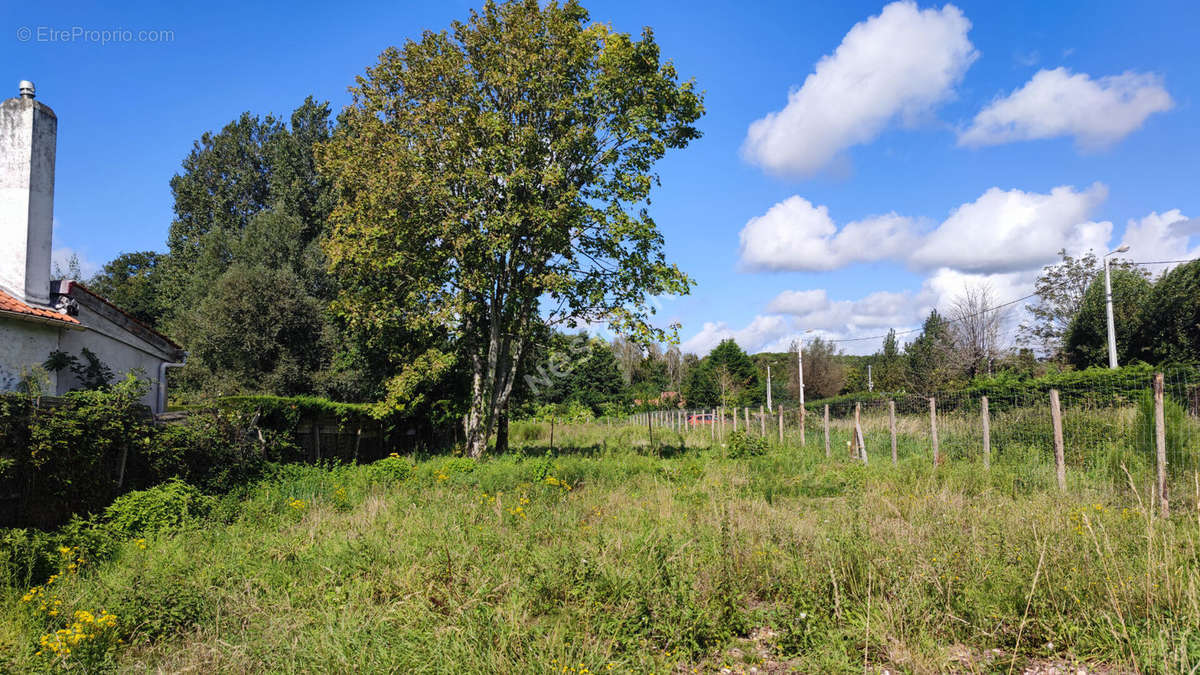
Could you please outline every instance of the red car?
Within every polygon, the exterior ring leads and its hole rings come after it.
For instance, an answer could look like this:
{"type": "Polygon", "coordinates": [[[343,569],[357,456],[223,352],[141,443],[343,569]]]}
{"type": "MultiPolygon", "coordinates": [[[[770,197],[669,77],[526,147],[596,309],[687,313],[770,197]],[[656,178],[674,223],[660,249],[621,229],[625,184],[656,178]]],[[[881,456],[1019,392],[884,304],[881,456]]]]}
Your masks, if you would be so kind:
{"type": "Polygon", "coordinates": [[[687,421],[689,426],[711,425],[714,424],[714,414],[710,413],[702,413],[700,414],[692,414],[688,416],[687,421]]]}

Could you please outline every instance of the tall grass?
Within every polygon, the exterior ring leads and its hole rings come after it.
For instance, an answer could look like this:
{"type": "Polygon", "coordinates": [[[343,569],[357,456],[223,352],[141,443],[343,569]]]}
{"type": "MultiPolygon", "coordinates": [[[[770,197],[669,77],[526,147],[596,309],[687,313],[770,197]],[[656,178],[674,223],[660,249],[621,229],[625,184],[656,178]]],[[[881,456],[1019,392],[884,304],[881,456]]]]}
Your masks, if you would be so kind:
{"type": "Polygon", "coordinates": [[[63,575],[46,592],[63,603],[56,617],[21,599],[26,588],[7,589],[0,600],[1,669],[32,671],[53,665],[37,651],[39,637],[63,626],[62,616],[80,609],[115,613],[123,643],[94,661],[94,668],[210,672],[678,672],[791,668],[803,672],[861,672],[865,666],[918,672],[1000,670],[1048,660],[1083,661],[1121,670],[1186,673],[1200,665],[1200,528],[1193,498],[1168,521],[1147,514],[1148,468],[1109,458],[1072,470],[1068,493],[1059,493],[1048,454],[1038,444],[1004,443],[988,472],[964,443],[962,455],[935,468],[917,428],[903,435],[896,467],[877,427],[866,431],[871,460],[867,466],[845,459],[844,445],[826,460],[820,435],[739,460],[709,442],[707,429],[681,435],[665,432],[653,450],[641,429],[594,425],[555,431],[556,453],[532,426],[513,434],[515,452],[481,461],[441,457],[427,458],[401,483],[370,467],[284,467],[238,499],[225,499],[202,521],[124,542],[112,558],[63,575]]]}

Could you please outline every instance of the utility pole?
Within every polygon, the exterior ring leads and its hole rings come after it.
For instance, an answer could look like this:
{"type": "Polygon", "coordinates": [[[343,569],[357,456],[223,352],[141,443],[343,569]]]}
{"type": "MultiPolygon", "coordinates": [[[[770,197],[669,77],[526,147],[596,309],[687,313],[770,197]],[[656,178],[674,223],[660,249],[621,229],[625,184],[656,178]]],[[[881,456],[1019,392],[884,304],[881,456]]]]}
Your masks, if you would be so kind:
{"type": "Polygon", "coordinates": [[[1105,255],[1103,260],[1105,284],[1106,310],[1109,365],[1110,369],[1115,369],[1119,368],[1116,346],[1110,268],[1110,256],[1128,251],[1130,247],[1127,243],[1105,255]]]}
{"type": "Polygon", "coordinates": [[[767,412],[773,412],[772,399],[771,367],[768,363],[767,368],[767,383],[766,394],[767,412]]]}
{"type": "Polygon", "coordinates": [[[800,408],[803,408],[805,404],[805,389],[803,373],[803,367],[802,352],[803,348],[802,339],[797,341],[798,384],[800,408]]]}
{"type": "MultiPolygon", "coordinates": [[[[797,355],[798,377],[799,399],[800,408],[803,409],[805,405],[805,390],[803,370],[803,359],[802,355],[803,347],[803,334],[797,340],[797,355]]],[[[804,330],[804,334],[812,333],[813,329],[804,330]]]]}
{"type": "Polygon", "coordinates": [[[871,364],[868,364],[868,388],[869,392],[873,392],[872,366],[871,364]]]}

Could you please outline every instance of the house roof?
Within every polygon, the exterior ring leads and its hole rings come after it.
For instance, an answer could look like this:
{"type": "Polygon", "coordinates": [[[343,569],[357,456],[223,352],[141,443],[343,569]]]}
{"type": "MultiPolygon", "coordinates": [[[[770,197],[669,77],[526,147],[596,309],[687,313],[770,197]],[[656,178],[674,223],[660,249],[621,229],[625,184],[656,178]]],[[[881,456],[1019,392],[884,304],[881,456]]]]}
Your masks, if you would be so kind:
{"type": "Polygon", "coordinates": [[[0,289],[0,314],[8,315],[18,319],[25,319],[42,323],[50,323],[59,322],[68,326],[79,326],[80,322],[74,317],[47,308],[30,305],[5,292],[0,289]]]}
{"type": "Polygon", "coordinates": [[[174,349],[181,350],[181,346],[169,337],[140,321],[127,312],[88,288],[83,284],[77,281],[59,281],[54,283],[59,284],[57,293],[70,293],[77,290],[84,293],[119,314],[124,319],[132,324],[124,326],[127,330],[137,326],[137,332],[142,331],[160,339],[174,349]]]}

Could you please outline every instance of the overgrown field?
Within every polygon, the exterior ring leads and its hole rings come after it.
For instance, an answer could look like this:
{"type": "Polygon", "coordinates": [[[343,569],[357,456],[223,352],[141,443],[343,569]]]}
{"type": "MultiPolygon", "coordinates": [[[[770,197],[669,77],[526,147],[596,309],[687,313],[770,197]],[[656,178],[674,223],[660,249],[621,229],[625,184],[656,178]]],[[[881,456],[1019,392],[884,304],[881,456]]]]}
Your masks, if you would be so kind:
{"type": "Polygon", "coordinates": [[[1194,494],[1177,491],[1174,515],[1166,520],[1148,516],[1151,475],[1137,462],[1127,474],[1109,458],[1071,471],[1067,494],[1058,491],[1046,448],[1009,445],[996,453],[989,471],[968,457],[932,467],[923,439],[902,437],[898,467],[881,453],[866,466],[839,456],[826,460],[820,438],[809,437],[807,447],[708,446],[707,432],[692,433],[692,446],[667,433],[660,453],[633,448],[638,432],[596,426],[555,439],[569,448],[549,456],[545,427],[514,425],[513,439],[524,451],[476,462],[462,458],[390,459],[369,466],[283,467],[239,496],[203,497],[179,483],[132,496],[104,517],[63,529],[47,559],[36,559],[32,535],[9,531],[0,633],[1,670],[30,671],[56,668],[231,672],[267,671],[532,672],[556,673],[742,671],[860,672],[866,669],[997,671],[1045,661],[1078,661],[1119,671],[1188,672],[1200,665],[1200,530],[1194,494]],[[61,571],[49,584],[42,577],[55,566],[61,571]]]}

